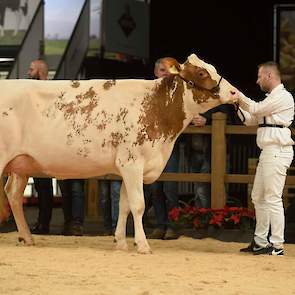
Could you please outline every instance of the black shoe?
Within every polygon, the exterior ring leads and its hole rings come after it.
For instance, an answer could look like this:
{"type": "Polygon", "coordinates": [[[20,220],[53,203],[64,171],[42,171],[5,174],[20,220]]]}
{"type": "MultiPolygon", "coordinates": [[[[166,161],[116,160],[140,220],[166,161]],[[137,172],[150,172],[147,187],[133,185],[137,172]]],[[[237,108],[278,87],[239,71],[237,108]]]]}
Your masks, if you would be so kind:
{"type": "Polygon", "coordinates": [[[164,237],[162,238],[165,240],[171,240],[178,239],[179,237],[179,236],[173,229],[169,228],[168,228],[166,232],[164,237]]]}
{"type": "Polygon", "coordinates": [[[272,244],[267,245],[266,247],[262,247],[256,244],[253,249],[253,254],[256,255],[266,254],[273,255],[271,254],[274,249],[274,246],[273,248],[272,244]]]}
{"type": "Polygon", "coordinates": [[[72,222],[70,223],[65,223],[64,228],[63,232],[62,230],[62,235],[69,236],[83,236],[84,232],[83,234],[84,229],[82,223],[78,222],[72,222]]]}
{"type": "Polygon", "coordinates": [[[283,256],[284,254],[284,249],[280,249],[273,247],[272,246],[272,251],[268,253],[270,254],[268,255],[279,256],[283,256]]]}
{"type": "Polygon", "coordinates": [[[156,230],[155,228],[151,234],[146,237],[149,239],[163,239],[166,233],[166,230],[160,228],[156,228],[156,230]]]}
{"type": "Polygon", "coordinates": [[[31,232],[32,234],[43,235],[48,235],[49,233],[49,226],[40,224],[41,223],[36,223],[33,227],[32,229],[31,227],[31,232]]]}
{"type": "Polygon", "coordinates": [[[82,223],[74,223],[71,228],[71,234],[74,236],[83,236],[84,232],[83,234],[84,229],[82,223]]]}
{"type": "Polygon", "coordinates": [[[252,253],[253,251],[254,246],[256,245],[254,240],[251,241],[251,242],[247,247],[243,248],[240,249],[240,252],[248,253],[252,253]]]}

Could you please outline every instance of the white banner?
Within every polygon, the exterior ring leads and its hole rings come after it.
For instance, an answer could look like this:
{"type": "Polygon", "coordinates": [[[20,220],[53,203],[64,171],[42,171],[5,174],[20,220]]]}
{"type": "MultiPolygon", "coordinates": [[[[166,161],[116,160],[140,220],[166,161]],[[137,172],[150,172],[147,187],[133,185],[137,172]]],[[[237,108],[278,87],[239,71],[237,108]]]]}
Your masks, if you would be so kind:
{"type": "Polygon", "coordinates": [[[37,8],[41,0],[0,0],[0,45],[18,45],[21,43],[26,31],[30,24],[37,8]]]}
{"type": "Polygon", "coordinates": [[[102,41],[106,51],[127,54],[133,56],[145,58],[149,58],[149,6],[147,3],[134,0],[104,0],[103,5],[102,41]]]}
{"type": "Polygon", "coordinates": [[[30,25],[30,29],[27,33],[25,38],[22,43],[22,46],[19,51],[11,71],[9,74],[8,78],[12,79],[21,78],[27,78],[27,72],[29,68],[30,64],[33,60],[38,59],[43,56],[44,34],[44,6],[43,1],[39,1],[39,5],[30,25]]]}

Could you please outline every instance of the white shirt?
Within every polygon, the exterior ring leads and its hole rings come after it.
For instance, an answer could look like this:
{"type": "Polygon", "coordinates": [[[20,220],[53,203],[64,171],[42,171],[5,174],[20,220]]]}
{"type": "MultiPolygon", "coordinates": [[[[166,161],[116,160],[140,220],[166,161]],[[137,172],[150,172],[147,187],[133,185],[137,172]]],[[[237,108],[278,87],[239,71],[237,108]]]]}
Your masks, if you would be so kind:
{"type": "Polygon", "coordinates": [[[294,116],[294,101],[291,93],[286,90],[282,84],[280,84],[269,93],[263,101],[259,102],[255,102],[241,93],[241,96],[239,101],[240,105],[239,111],[244,115],[244,119],[240,113],[239,116],[246,125],[256,125],[264,123],[264,117],[267,124],[276,124],[285,126],[285,128],[267,127],[259,127],[257,130],[257,146],[262,149],[266,147],[266,146],[275,145],[283,146],[294,145],[294,142],[291,137],[291,130],[288,128],[292,123],[294,116]]]}

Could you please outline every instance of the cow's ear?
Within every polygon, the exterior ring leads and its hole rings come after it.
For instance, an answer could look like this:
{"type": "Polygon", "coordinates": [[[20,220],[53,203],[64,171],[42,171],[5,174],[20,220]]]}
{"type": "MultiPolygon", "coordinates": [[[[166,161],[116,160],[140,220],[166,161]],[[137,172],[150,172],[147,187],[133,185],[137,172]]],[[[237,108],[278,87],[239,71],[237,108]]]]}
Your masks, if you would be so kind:
{"type": "Polygon", "coordinates": [[[187,59],[189,63],[195,66],[200,66],[200,60],[196,54],[191,54],[187,59]]]}
{"type": "Polygon", "coordinates": [[[173,66],[169,68],[169,73],[172,74],[179,74],[180,72],[176,67],[174,64],[173,66]]]}

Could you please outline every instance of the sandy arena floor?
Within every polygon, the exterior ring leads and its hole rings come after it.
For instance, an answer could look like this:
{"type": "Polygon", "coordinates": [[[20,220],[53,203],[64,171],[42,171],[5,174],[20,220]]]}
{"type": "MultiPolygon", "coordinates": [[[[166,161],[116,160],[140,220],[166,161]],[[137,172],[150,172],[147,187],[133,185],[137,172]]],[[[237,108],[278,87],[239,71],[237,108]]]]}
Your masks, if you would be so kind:
{"type": "Polygon", "coordinates": [[[285,257],[263,256],[255,256],[239,253],[239,248],[246,244],[223,242],[211,239],[200,240],[184,237],[174,241],[150,240],[150,244],[154,252],[152,255],[138,255],[133,246],[133,239],[128,238],[129,252],[114,251],[112,237],[93,236],[77,237],[67,237],[55,235],[49,236],[35,236],[36,246],[28,247],[17,244],[17,232],[0,233],[0,294],[39,295],[49,294],[54,295],[112,294],[125,295],[183,294],[187,295],[196,294],[246,294],[295,294],[294,274],[295,270],[295,244],[286,244],[286,253],[285,257]]]}

